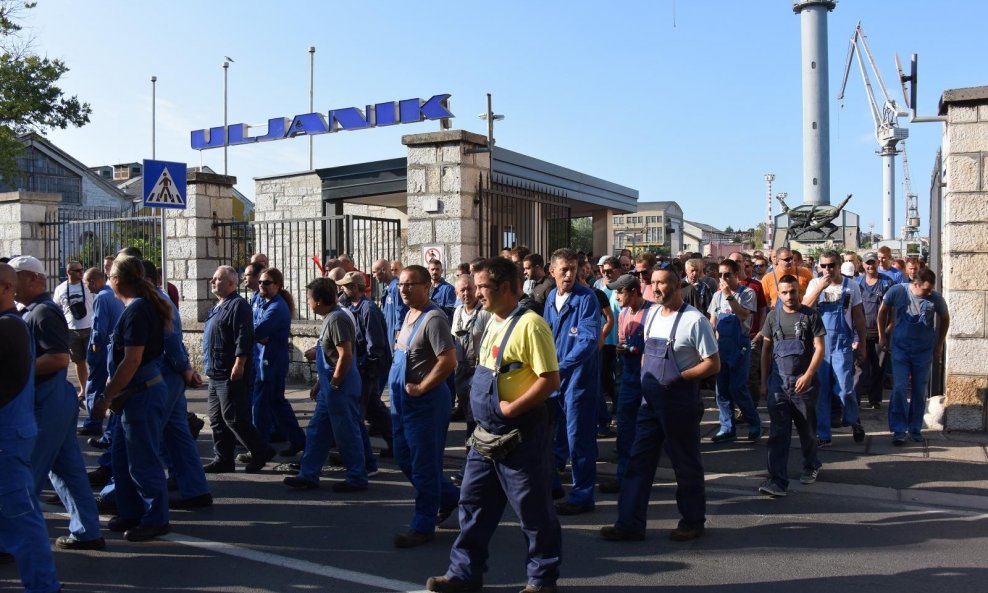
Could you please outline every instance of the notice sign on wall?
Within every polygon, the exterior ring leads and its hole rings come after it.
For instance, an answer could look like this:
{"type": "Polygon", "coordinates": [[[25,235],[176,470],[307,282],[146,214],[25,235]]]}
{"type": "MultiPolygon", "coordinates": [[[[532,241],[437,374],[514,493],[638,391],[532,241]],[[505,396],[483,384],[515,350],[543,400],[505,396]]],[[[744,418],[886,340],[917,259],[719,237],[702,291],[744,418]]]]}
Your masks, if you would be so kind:
{"type": "Polygon", "coordinates": [[[432,245],[425,245],[422,247],[423,265],[427,267],[430,261],[435,260],[439,261],[445,267],[446,264],[445,259],[445,252],[443,244],[434,244],[432,245]]]}

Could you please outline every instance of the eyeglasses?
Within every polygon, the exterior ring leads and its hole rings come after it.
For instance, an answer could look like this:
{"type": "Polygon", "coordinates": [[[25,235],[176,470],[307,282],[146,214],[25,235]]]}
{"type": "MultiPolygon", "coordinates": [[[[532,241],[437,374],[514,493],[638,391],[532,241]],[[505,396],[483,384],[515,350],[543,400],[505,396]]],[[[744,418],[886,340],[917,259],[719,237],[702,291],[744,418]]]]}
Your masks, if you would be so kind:
{"type": "Polygon", "coordinates": [[[828,263],[826,264],[822,263],[818,263],[819,267],[825,269],[832,269],[837,265],[834,263],[828,263]]]}
{"type": "Polygon", "coordinates": [[[406,283],[399,283],[398,285],[399,289],[409,289],[414,286],[420,285],[429,284],[428,282],[408,282],[406,283]]]}
{"type": "Polygon", "coordinates": [[[613,268],[602,268],[602,272],[606,274],[610,274],[618,272],[619,271],[613,268]]]}
{"type": "Polygon", "coordinates": [[[259,285],[268,286],[273,284],[277,284],[272,280],[262,280],[258,282],[259,285]]]}
{"type": "Polygon", "coordinates": [[[68,269],[68,272],[71,273],[81,273],[84,271],[80,268],[76,269],[68,269]]]}

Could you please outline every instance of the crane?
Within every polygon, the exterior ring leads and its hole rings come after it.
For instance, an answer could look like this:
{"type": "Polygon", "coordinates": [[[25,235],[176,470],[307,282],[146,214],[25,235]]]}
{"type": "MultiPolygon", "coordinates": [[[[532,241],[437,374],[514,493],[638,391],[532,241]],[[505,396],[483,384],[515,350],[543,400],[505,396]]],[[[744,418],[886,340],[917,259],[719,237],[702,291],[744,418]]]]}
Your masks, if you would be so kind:
{"type": "Polygon", "coordinates": [[[845,69],[839,94],[837,100],[843,101],[845,91],[853,59],[856,58],[863,81],[875,129],[875,137],[880,147],[879,154],[882,158],[883,178],[883,239],[889,240],[894,238],[894,208],[895,156],[898,152],[897,145],[908,137],[908,130],[898,126],[898,118],[909,114],[900,111],[888,92],[868,45],[863,28],[859,21],[851,37],[845,69]],[[879,107],[865,63],[866,58],[884,98],[884,103],[879,107]]]}
{"type": "Polygon", "coordinates": [[[918,195],[912,191],[906,148],[906,144],[903,140],[901,148],[902,148],[903,179],[903,190],[905,195],[906,209],[906,222],[902,229],[902,239],[904,243],[919,243],[919,229],[920,221],[918,207],[918,195]]]}

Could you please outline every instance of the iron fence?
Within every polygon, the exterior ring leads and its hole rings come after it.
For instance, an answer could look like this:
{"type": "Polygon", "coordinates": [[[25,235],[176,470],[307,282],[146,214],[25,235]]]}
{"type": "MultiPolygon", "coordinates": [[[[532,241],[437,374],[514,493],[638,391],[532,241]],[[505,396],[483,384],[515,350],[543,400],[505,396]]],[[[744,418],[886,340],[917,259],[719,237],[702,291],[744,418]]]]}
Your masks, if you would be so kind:
{"type": "MultiPolygon", "coordinates": [[[[271,266],[280,270],[284,274],[285,288],[294,296],[296,304],[296,320],[313,320],[317,318],[306,303],[306,285],[313,279],[322,275],[322,266],[330,259],[346,254],[352,258],[357,269],[369,274],[374,261],[381,258],[389,260],[400,259],[402,246],[400,221],[396,220],[350,215],[334,215],[313,218],[260,221],[214,223],[221,259],[242,272],[249,262],[252,254],[260,252],[267,255],[271,266]]],[[[370,295],[375,299],[379,292],[376,282],[372,282],[370,295]]]]}
{"type": "Polygon", "coordinates": [[[570,245],[571,233],[571,211],[564,191],[528,183],[513,181],[497,176],[481,177],[478,187],[480,255],[484,257],[496,257],[504,247],[510,248],[516,245],[525,245],[534,253],[542,254],[546,259],[556,249],[570,245]]]}
{"type": "Polygon", "coordinates": [[[67,263],[71,261],[80,261],[85,268],[95,267],[102,270],[104,257],[114,255],[125,247],[134,247],[141,251],[146,260],[160,262],[161,248],[160,217],[139,214],[139,207],[127,207],[123,209],[101,209],[70,207],[61,207],[47,213],[45,221],[42,225],[44,241],[44,261],[49,272],[48,277],[51,291],[65,279],[67,263]]]}

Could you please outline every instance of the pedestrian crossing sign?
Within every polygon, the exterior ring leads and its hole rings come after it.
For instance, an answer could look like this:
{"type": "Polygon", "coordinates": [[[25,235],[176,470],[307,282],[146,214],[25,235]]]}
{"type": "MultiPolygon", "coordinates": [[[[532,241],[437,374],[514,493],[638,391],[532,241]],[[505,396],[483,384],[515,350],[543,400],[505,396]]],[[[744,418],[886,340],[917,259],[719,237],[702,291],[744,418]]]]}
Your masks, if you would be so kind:
{"type": "Polygon", "coordinates": [[[186,198],[186,164],[171,162],[151,160],[143,160],[143,203],[145,207],[185,209],[187,205],[186,198]]]}

